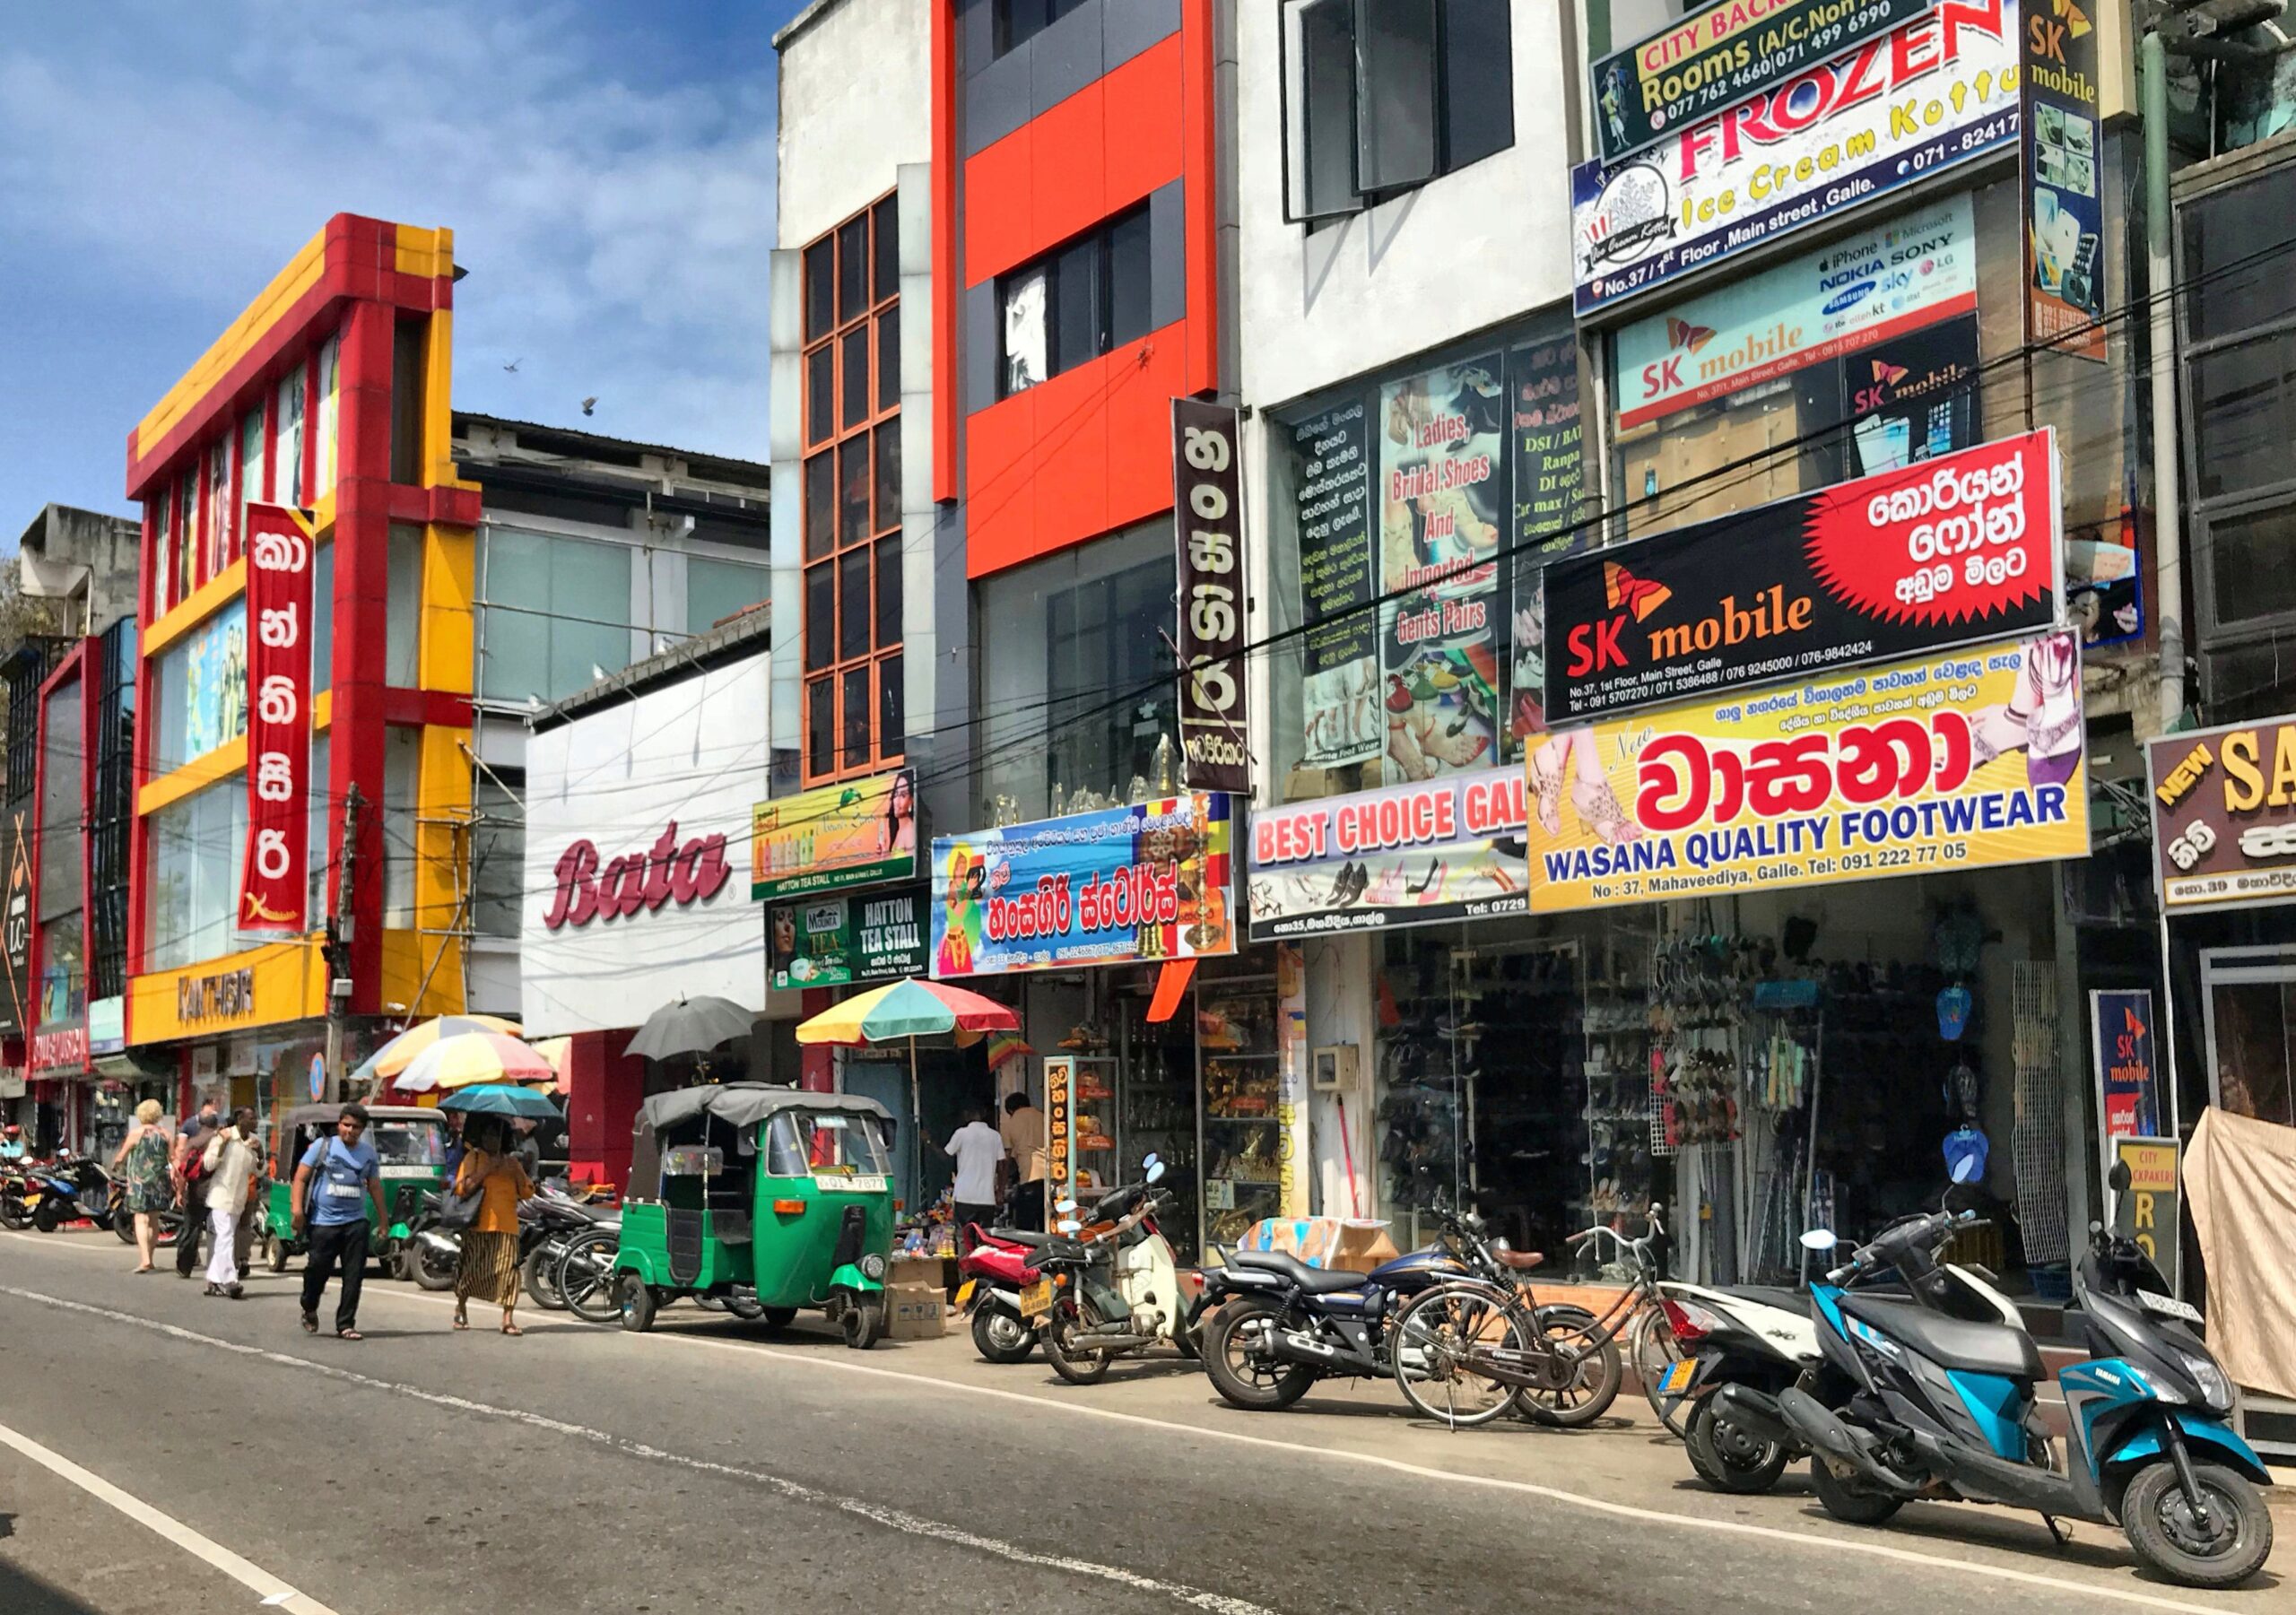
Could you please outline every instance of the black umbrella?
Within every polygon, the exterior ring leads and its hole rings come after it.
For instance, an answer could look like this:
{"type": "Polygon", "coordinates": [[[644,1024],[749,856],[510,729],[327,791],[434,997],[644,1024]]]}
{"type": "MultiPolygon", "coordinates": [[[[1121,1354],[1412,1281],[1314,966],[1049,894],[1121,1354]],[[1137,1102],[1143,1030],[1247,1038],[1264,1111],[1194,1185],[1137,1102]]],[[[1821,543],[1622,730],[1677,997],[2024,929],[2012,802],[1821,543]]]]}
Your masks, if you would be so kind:
{"type": "Polygon", "coordinates": [[[649,1015],[625,1049],[625,1053],[660,1061],[683,1055],[704,1055],[721,1045],[750,1037],[754,1017],[752,1012],[721,996],[706,995],[668,1003],[649,1015]]]}

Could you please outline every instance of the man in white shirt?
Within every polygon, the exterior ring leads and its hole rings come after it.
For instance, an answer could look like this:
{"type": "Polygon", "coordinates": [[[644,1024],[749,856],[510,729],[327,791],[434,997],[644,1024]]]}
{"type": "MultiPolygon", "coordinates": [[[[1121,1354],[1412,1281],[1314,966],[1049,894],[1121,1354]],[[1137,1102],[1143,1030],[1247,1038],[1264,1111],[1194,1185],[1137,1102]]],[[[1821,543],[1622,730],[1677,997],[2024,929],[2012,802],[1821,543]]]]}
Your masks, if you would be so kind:
{"type": "Polygon", "coordinates": [[[957,1160],[953,1194],[955,1227],[961,1230],[971,1222],[988,1227],[996,1221],[998,1211],[997,1176],[1005,1157],[1005,1142],[996,1129],[987,1125],[978,1107],[967,1107],[964,1123],[949,1140],[945,1152],[957,1160]]]}
{"type": "Polygon", "coordinates": [[[252,1108],[242,1107],[234,1113],[230,1124],[209,1132],[202,1157],[204,1172],[201,1186],[213,1235],[213,1255],[207,1271],[206,1295],[242,1298],[241,1270],[247,1242],[239,1237],[242,1222],[254,1201],[260,1162],[256,1138],[256,1117],[252,1108]]]}

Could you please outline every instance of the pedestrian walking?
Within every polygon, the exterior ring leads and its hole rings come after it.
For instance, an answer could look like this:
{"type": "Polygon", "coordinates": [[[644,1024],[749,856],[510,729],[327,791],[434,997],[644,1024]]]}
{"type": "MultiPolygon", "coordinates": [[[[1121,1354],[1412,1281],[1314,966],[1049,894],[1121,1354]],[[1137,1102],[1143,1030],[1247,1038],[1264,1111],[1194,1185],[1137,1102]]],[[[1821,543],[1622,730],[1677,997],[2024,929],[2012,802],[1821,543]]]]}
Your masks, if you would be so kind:
{"type": "Polygon", "coordinates": [[[201,1238],[207,1227],[199,1180],[204,1171],[204,1153],[208,1136],[219,1124],[219,1106],[212,1098],[201,1105],[195,1119],[186,1124],[179,1133],[171,1159],[177,1204],[184,1214],[176,1253],[176,1266],[178,1278],[190,1280],[197,1268],[201,1238]]]}
{"type": "Polygon", "coordinates": [[[244,1296],[239,1256],[240,1223],[251,1209],[259,1157],[255,1141],[256,1116],[251,1107],[242,1107],[234,1112],[228,1125],[213,1132],[203,1153],[204,1202],[214,1244],[207,1272],[205,1295],[240,1299],[244,1296]]]}
{"type": "Polygon", "coordinates": [[[170,1177],[171,1138],[161,1126],[162,1107],[157,1099],[145,1099],[135,1107],[133,1123],[111,1165],[123,1185],[125,1209],[132,1214],[140,1263],[134,1272],[139,1274],[154,1271],[158,1234],[157,1217],[173,1203],[174,1191],[170,1177]]]}
{"type": "Polygon", "coordinates": [[[465,1123],[465,1153],[455,1177],[457,1194],[481,1194],[478,1212],[463,1234],[455,1288],[456,1309],[451,1326],[457,1330],[468,1329],[467,1307],[473,1297],[501,1307],[500,1333],[514,1337],[524,1333],[513,1319],[520,1290],[518,1204],[536,1192],[500,1118],[473,1118],[465,1123]]]}
{"type": "Polygon", "coordinates": [[[999,1130],[1019,1179],[1019,1186],[1012,1199],[1015,1227],[1026,1230],[1044,1231],[1046,1225],[1044,1185],[1048,1173],[1046,1116],[1042,1111],[1031,1104],[1025,1093],[1016,1092],[1007,1097],[999,1130]]]}
{"type": "Polygon", "coordinates": [[[334,1323],[337,1338],[354,1341],[363,1338],[356,1326],[357,1309],[370,1255],[369,1201],[372,1203],[376,1227],[387,1227],[376,1150],[364,1138],[370,1115],[364,1106],[353,1102],[342,1107],[335,1135],[317,1141],[298,1162],[291,1187],[293,1232],[300,1238],[308,1224],[308,1255],[301,1293],[301,1326],[306,1334],[318,1333],[317,1309],[328,1281],[340,1263],[343,1276],[334,1323]]]}
{"type": "Polygon", "coordinates": [[[945,1152],[957,1160],[953,1194],[953,1218],[959,1230],[972,1222],[990,1227],[998,1220],[997,1179],[1007,1151],[1003,1137],[985,1122],[982,1110],[977,1105],[964,1109],[964,1124],[952,1135],[945,1152]]]}

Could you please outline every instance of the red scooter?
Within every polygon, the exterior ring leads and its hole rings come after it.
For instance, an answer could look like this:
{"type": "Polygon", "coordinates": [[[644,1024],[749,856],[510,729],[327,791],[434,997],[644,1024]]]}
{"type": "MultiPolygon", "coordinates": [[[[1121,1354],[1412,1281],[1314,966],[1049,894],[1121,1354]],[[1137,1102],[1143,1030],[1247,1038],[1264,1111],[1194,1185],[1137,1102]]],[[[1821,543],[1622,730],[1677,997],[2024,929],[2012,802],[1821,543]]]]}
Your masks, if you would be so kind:
{"type": "Polygon", "coordinates": [[[972,1336],[980,1357],[992,1363],[1011,1364],[1026,1360],[1037,1347],[1042,1324],[1027,1322],[1022,1308],[1022,1290],[1041,1281],[1031,1261],[1046,1235],[1004,1229],[990,1231],[970,1223],[960,1234],[970,1245],[960,1259],[961,1283],[955,1304],[970,1314],[972,1336]]]}

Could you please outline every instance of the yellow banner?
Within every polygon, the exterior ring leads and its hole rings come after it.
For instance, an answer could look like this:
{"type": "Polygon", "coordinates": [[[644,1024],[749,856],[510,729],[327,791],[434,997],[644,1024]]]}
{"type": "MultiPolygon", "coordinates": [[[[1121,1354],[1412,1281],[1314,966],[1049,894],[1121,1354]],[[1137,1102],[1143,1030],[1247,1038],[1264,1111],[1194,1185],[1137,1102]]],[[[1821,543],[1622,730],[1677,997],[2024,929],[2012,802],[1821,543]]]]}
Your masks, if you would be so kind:
{"type": "Polygon", "coordinates": [[[1537,741],[1528,757],[1530,908],[1544,913],[2087,855],[2089,838],[2078,646],[2073,634],[2056,633],[1855,670],[1831,677],[1622,716],[1537,741]]]}
{"type": "Polygon", "coordinates": [[[752,896],[754,900],[786,899],[909,877],[918,872],[915,771],[907,769],[822,787],[795,796],[757,803],[753,809],[752,896]]]}

